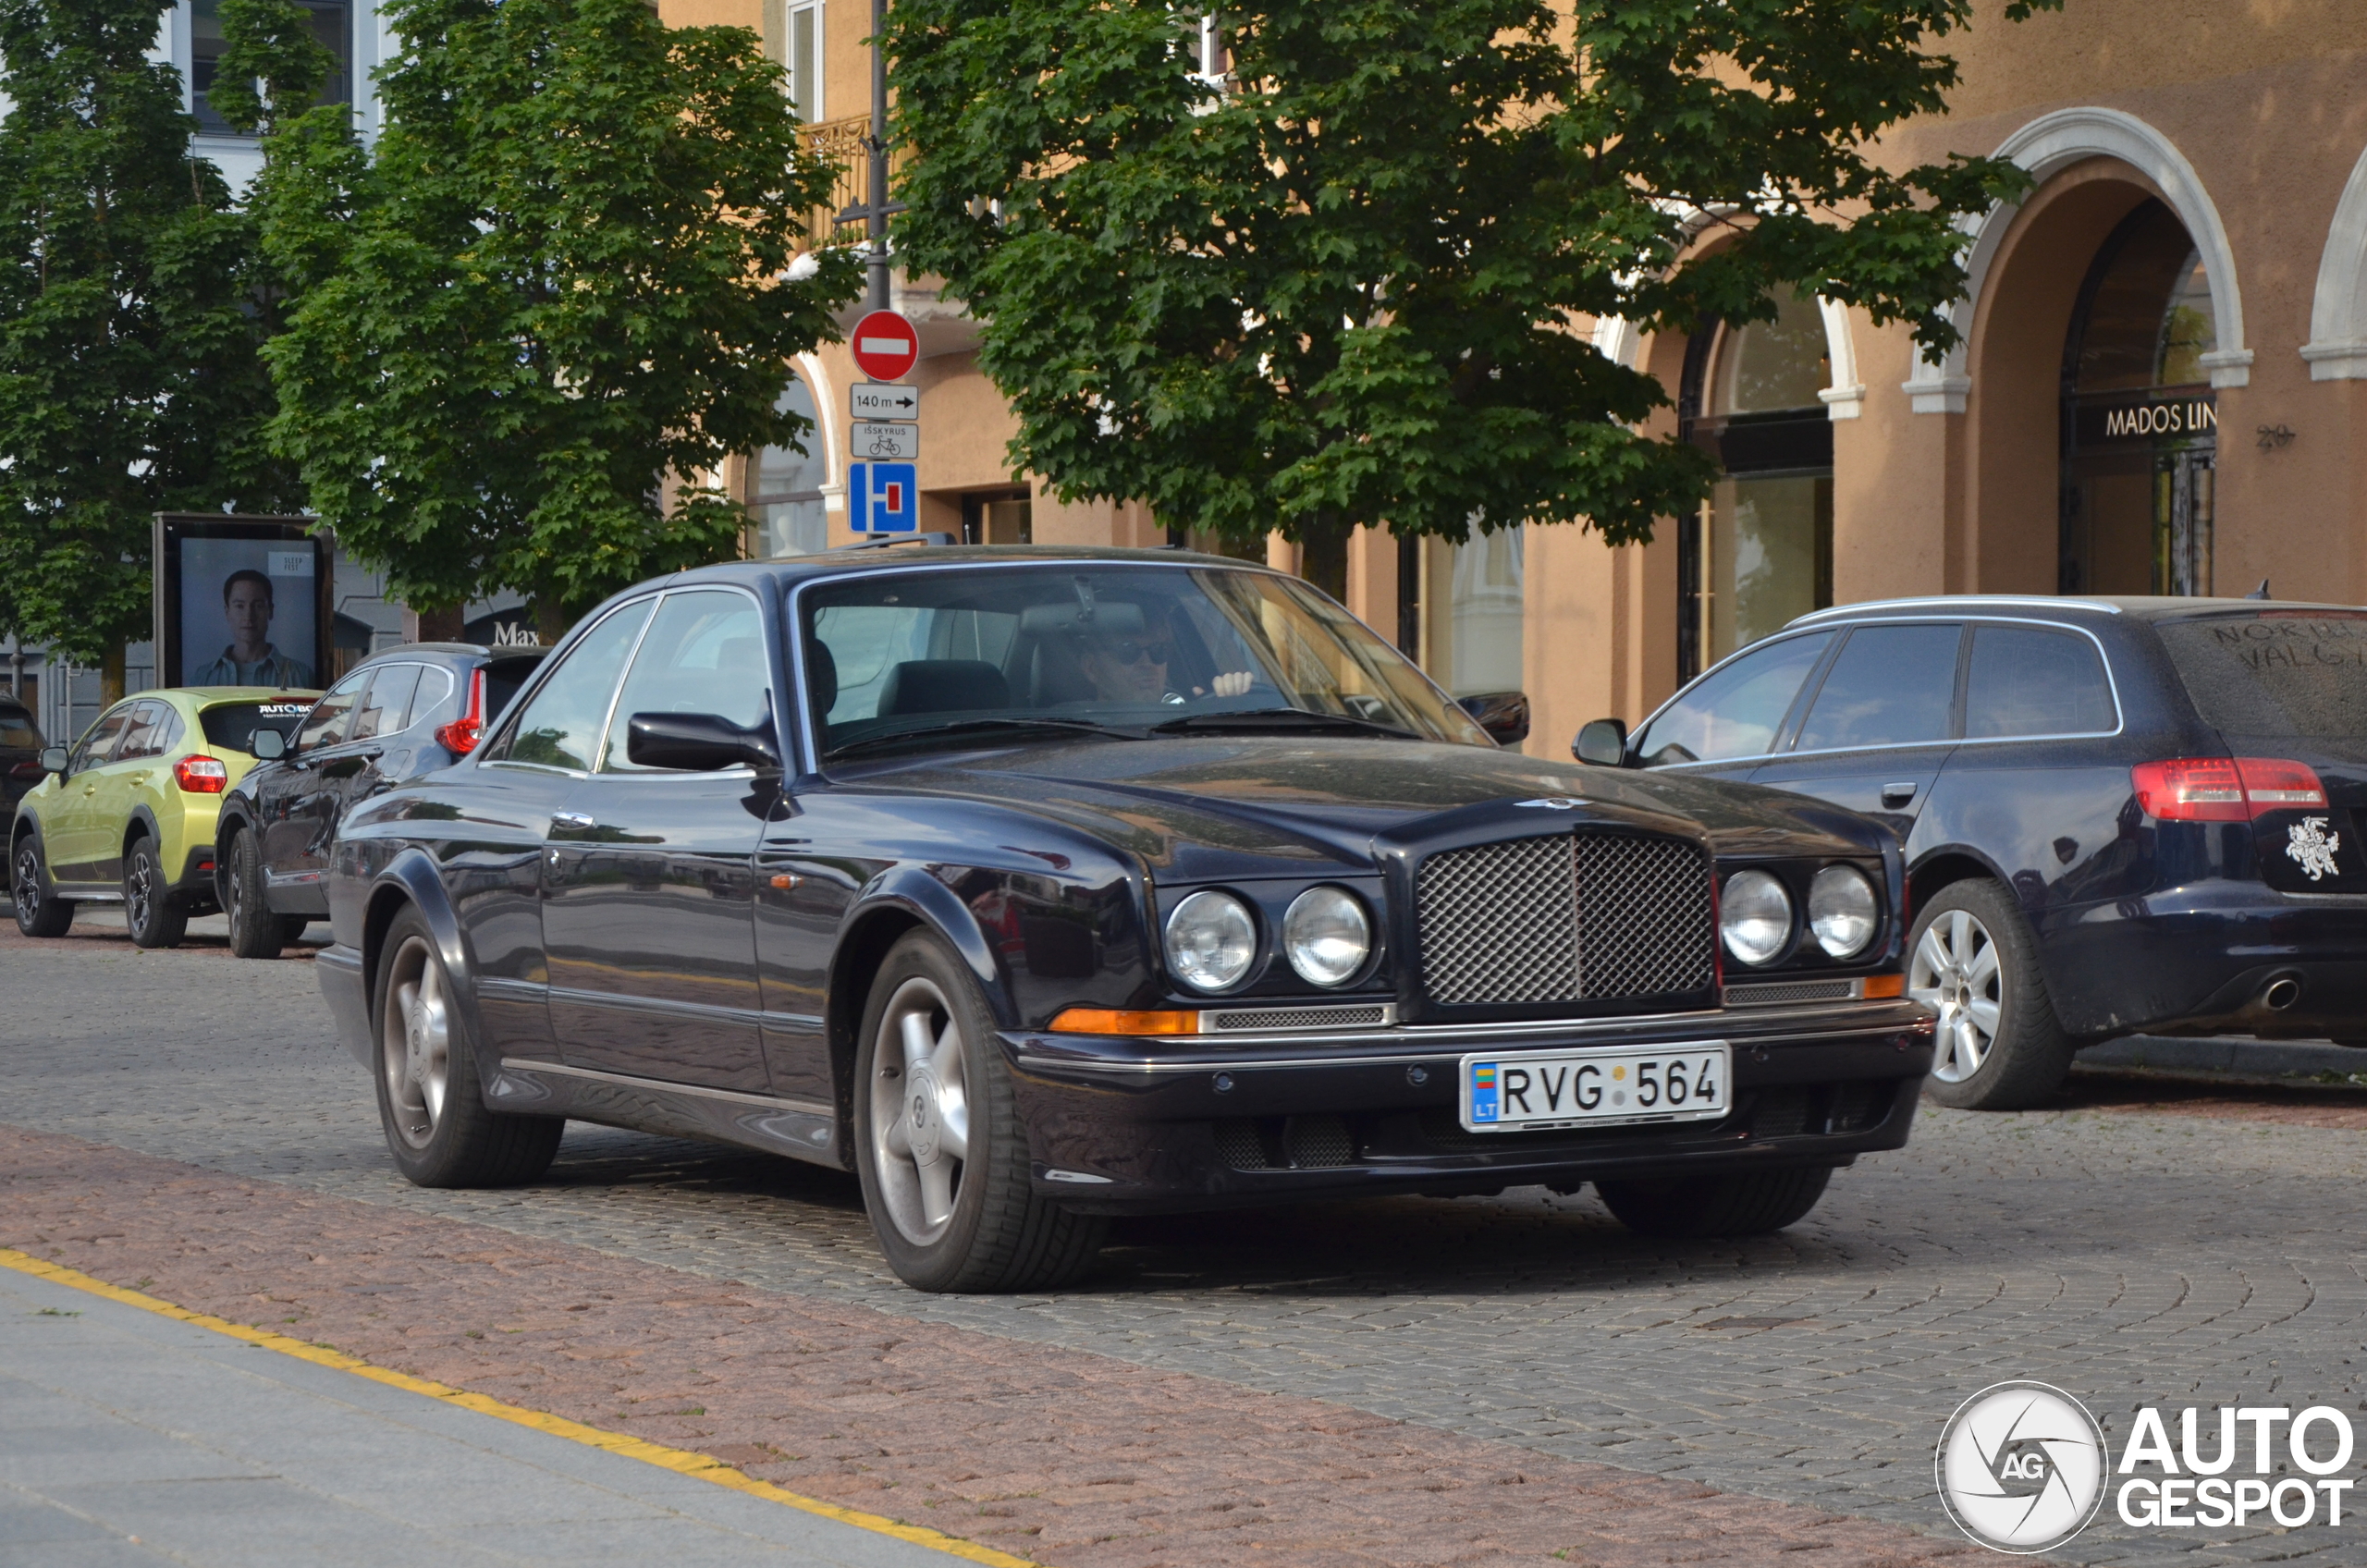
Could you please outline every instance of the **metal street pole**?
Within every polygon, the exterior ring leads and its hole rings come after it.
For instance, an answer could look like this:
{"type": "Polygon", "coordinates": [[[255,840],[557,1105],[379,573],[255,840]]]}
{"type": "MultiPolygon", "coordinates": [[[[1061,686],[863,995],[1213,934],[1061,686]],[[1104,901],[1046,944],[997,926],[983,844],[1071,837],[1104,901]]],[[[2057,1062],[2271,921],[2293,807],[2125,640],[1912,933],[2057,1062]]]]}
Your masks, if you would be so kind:
{"type": "Polygon", "coordinates": [[[868,308],[884,311],[890,307],[889,259],[888,251],[889,108],[887,66],[880,36],[884,33],[886,0],[871,0],[871,124],[868,143],[869,163],[865,218],[868,245],[868,308]]]}

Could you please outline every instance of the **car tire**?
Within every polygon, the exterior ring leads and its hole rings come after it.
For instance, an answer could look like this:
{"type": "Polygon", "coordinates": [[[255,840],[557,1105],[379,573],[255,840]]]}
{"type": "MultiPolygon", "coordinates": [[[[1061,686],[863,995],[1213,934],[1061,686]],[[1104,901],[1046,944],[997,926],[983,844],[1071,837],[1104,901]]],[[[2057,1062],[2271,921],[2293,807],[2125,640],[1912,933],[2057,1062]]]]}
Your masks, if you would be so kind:
{"type": "Polygon", "coordinates": [[[1089,1268],[1108,1231],[1105,1218],[1073,1213],[1033,1193],[1030,1152],[1019,1124],[1011,1076],[995,1042],[994,1021],[966,964],[933,932],[908,933],[890,949],[874,980],[857,1042],[853,1090],[853,1142],[865,1207],[889,1266],[903,1282],[926,1292],[1005,1292],[1055,1288],[1077,1280],[1089,1268]]]}
{"type": "Polygon", "coordinates": [[[285,944],[285,918],[271,914],[265,897],[265,881],[257,834],[243,828],[236,833],[223,860],[227,871],[223,880],[224,911],[228,925],[230,951],[239,958],[260,960],[277,959],[285,944]]]}
{"type": "Polygon", "coordinates": [[[1992,1110],[2025,1109],[2044,1103],[2061,1088],[2078,1046],[2058,1022],[2036,954],[2036,943],[2014,898],[1993,880],[1975,879],[1953,883],[1935,895],[1916,916],[1908,940],[1907,988],[1910,997],[1939,1013],[1934,1063],[1924,1091],[1932,1100],[1950,1108],[1992,1110]]]}
{"type": "Polygon", "coordinates": [[[125,857],[123,885],[127,927],[134,945],[150,949],[178,947],[183,941],[189,918],[188,907],[176,900],[163,864],[161,851],[153,835],[144,835],[134,840],[125,857]]]}
{"type": "Polygon", "coordinates": [[[1830,1167],[1809,1167],[1732,1175],[1666,1180],[1598,1181],[1597,1194],[1625,1227],[1639,1235],[1657,1238],[1697,1239],[1761,1235],[1780,1231],[1805,1217],[1823,1195],[1832,1173],[1830,1167]]]}
{"type": "Polygon", "coordinates": [[[415,907],[406,907],[394,918],[383,939],[372,996],[376,1092],[386,1142],[399,1170],[412,1184],[429,1188],[490,1188],[521,1185],[541,1177],[554,1158],[566,1125],[562,1118],[497,1113],[486,1108],[470,1038],[430,926],[415,907]]]}
{"type": "Polygon", "coordinates": [[[28,831],[17,842],[11,854],[10,888],[16,923],[21,934],[31,938],[53,938],[65,936],[75,916],[75,903],[58,898],[48,876],[38,835],[28,831]]]}

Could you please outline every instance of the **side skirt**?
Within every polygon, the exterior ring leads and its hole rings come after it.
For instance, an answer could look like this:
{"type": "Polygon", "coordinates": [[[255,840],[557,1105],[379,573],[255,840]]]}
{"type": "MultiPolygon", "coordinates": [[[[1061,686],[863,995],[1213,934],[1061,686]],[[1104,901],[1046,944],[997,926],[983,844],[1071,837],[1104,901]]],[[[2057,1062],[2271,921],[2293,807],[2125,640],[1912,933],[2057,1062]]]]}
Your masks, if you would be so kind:
{"type": "Polygon", "coordinates": [[[489,1109],[521,1114],[553,1115],[665,1135],[720,1142],[842,1170],[852,1169],[838,1138],[835,1109],[815,1102],[690,1085],[541,1061],[505,1059],[487,1083],[485,1096],[489,1109]]]}

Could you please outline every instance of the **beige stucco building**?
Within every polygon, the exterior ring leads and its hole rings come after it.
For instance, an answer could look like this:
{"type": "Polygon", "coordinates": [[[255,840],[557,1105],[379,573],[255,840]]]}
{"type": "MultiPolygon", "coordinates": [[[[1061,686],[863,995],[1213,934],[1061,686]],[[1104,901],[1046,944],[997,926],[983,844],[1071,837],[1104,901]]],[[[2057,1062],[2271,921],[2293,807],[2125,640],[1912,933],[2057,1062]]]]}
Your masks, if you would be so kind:
{"type": "MultiPolygon", "coordinates": [[[[1576,526],[1534,527],[1458,549],[1360,535],[1350,556],[1350,607],[1410,649],[1457,695],[1518,688],[1532,697],[1534,753],[1563,753],[1580,722],[1609,713],[1637,720],[1696,670],[1820,604],[1942,592],[2245,593],[2265,578],[2276,597],[2367,601],[2367,6],[2355,0],[2079,0],[2017,26],[2002,22],[2003,0],[1981,0],[1975,27],[1949,43],[1964,71],[1950,115],[1900,128],[1881,155],[1903,165],[1963,151],[2013,158],[2036,180],[2024,202],[1992,213],[1966,235],[1971,288],[1956,313],[1965,342],[1940,365],[1923,363],[1905,330],[1812,299],[1788,300],[1773,325],[1647,337],[1616,321],[1592,324],[1599,350],[1655,373],[1679,406],[1661,422],[1719,452],[1727,475],[1699,517],[1668,520],[1650,545],[1611,550],[1576,526]]],[[[1168,533],[1141,506],[1061,506],[1008,470],[1009,411],[975,365],[975,331],[957,311],[898,277],[896,301],[922,332],[922,525],[975,538],[1155,545],[1168,533]]],[[[793,93],[824,143],[849,149],[868,114],[867,5],[852,0],[661,0],[668,20],[755,26],[791,71],[793,93]]],[[[792,397],[810,403],[824,434],[812,458],[769,452],[727,476],[753,506],[754,550],[808,549],[851,541],[842,500],[851,362],[834,346],[804,360],[792,397]]]]}

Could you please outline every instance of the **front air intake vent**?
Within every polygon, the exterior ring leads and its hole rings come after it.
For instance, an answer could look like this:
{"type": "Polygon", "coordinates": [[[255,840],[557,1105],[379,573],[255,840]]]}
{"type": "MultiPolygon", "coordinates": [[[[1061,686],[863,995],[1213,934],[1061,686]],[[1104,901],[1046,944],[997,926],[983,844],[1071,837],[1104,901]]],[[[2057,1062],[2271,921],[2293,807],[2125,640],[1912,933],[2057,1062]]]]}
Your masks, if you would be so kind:
{"type": "Polygon", "coordinates": [[[1700,848],[1682,841],[1621,834],[1576,833],[1507,840],[1432,854],[1417,873],[1417,900],[1424,984],[1432,1000],[1448,1005],[1510,1005],[1627,999],[1703,991],[1711,985],[1714,962],[1709,861],[1700,848]]]}

